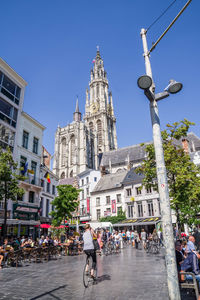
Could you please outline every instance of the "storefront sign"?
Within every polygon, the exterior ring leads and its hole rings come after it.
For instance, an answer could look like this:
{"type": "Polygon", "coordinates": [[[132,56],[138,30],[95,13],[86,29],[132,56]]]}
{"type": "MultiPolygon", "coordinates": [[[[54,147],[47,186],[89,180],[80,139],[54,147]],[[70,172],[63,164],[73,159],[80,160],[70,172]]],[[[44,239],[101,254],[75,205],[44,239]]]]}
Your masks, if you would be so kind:
{"type": "Polygon", "coordinates": [[[27,205],[19,205],[18,203],[14,203],[13,206],[13,217],[14,219],[29,220],[38,220],[38,209],[40,208],[34,207],[30,207],[27,205]]]}
{"type": "Polygon", "coordinates": [[[90,198],[87,198],[87,212],[89,215],[90,211],[90,198]]]}
{"type": "Polygon", "coordinates": [[[116,200],[112,200],[112,213],[116,213],[116,200]]]}

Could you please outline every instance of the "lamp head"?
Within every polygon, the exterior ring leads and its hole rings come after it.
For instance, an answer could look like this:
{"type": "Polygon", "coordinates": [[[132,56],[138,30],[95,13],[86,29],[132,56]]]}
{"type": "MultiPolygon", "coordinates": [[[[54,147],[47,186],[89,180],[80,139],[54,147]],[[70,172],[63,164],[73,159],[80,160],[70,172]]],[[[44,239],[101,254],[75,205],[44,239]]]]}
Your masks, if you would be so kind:
{"type": "Polygon", "coordinates": [[[151,77],[147,75],[142,75],[144,76],[140,76],[137,81],[138,87],[144,90],[146,90],[150,88],[152,84],[152,79],[151,77]]]}
{"type": "Polygon", "coordinates": [[[163,90],[170,92],[168,93],[174,94],[178,92],[182,89],[183,86],[182,83],[176,81],[172,79],[169,81],[169,85],[163,90]]]}

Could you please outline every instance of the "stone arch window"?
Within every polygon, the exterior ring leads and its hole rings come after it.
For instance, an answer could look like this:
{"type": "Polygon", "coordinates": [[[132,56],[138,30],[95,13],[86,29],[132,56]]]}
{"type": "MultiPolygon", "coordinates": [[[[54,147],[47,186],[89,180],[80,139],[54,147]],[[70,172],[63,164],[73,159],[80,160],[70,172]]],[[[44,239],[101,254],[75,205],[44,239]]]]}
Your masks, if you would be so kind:
{"type": "Polygon", "coordinates": [[[102,144],[102,124],[101,120],[97,120],[97,132],[98,142],[98,146],[101,146],[102,144]]]}
{"type": "MultiPolygon", "coordinates": [[[[97,84],[97,91],[96,89],[97,93],[97,99],[99,96],[99,84],[97,84]]],[[[99,76],[99,71],[98,73],[98,78],[99,76]]]]}
{"type": "Polygon", "coordinates": [[[94,129],[94,127],[93,122],[90,122],[89,124],[89,128],[92,133],[94,129]]]}
{"type": "Polygon", "coordinates": [[[70,139],[70,160],[72,166],[75,162],[75,137],[73,134],[70,139]]]}
{"type": "Polygon", "coordinates": [[[65,177],[65,172],[62,172],[61,175],[61,179],[64,179],[65,177]]]}
{"type": "Polygon", "coordinates": [[[73,170],[71,170],[70,175],[70,177],[73,177],[73,170]]]}
{"type": "Polygon", "coordinates": [[[61,141],[61,166],[64,166],[66,161],[66,139],[64,136],[61,141]]]}

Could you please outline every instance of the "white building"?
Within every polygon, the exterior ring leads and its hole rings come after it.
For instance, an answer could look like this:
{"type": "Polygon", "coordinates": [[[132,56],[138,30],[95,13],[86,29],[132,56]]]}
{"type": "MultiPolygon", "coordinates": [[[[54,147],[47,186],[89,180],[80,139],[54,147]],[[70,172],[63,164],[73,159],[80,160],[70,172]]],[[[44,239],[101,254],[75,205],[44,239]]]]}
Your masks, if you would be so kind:
{"type": "Polygon", "coordinates": [[[116,216],[119,212],[120,210],[125,211],[124,191],[123,188],[122,182],[126,176],[127,172],[125,169],[114,174],[109,174],[102,176],[94,189],[91,194],[91,203],[92,221],[94,221],[98,220],[102,217],[111,216],[116,216]]]}
{"type": "Polygon", "coordinates": [[[101,177],[101,172],[96,170],[89,169],[83,172],[78,175],[79,183],[79,187],[82,191],[80,193],[80,197],[79,195],[80,201],[80,223],[83,222],[90,221],[91,219],[91,204],[92,206],[91,199],[91,193],[100,179],[101,177]]]}
{"type": "Polygon", "coordinates": [[[21,114],[23,105],[25,88],[27,84],[25,80],[12,69],[4,60],[0,58],[0,145],[4,150],[8,145],[13,153],[13,158],[16,159],[17,144],[20,122],[21,114]]]}
{"type": "Polygon", "coordinates": [[[20,185],[24,190],[25,192],[22,199],[18,199],[19,201],[13,205],[13,217],[12,224],[18,224],[18,235],[21,230],[21,234],[28,235],[28,234],[35,235],[36,233],[36,228],[34,225],[40,225],[39,218],[40,194],[42,189],[40,184],[41,172],[40,168],[42,156],[42,148],[43,132],[45,127],[25,112],[22,112],[21,115],[20,125],[18,134],[17,159],[18,164],[19,168],[19,172],[26,177],[24,181],[20,181],[20,185]]]}
{"type": "Polygon", "coordinates": [[[54,207],[52,206],[52,202],[57,195],[57,188],[59,178],[46,166],[45,165],[41,165],[41,184],[42,190],[40,194],[40,217],[41,227],[43,227],[42,223],[43,224],[51,224],[51,222],[52,218],[50,214],[53,209],[54,211],[54,207]]]}

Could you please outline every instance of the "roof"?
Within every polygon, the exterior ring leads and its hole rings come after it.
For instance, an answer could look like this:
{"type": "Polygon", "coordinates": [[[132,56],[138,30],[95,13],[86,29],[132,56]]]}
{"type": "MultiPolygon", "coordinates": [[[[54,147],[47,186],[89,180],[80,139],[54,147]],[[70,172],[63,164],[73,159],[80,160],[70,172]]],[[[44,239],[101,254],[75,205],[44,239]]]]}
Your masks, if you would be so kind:
{"type": "Polygon", "coordinates": [[[93,191],[91,192],[93,193],[108,190],[119,188],[122,186],[122,182],[124,179],[128,171],[124,170],[118,172],[117,173],[104,175],[98,182],[93,191]]]}
{"type": "MultiPolygon", "coordinates": [[[[145,155],[145,147],[152,142],[147,142],[142,144],[144,145],[142,147],[141,144],[138,144],[127,147],[122,148],[103,153],[101,161],[101,166],[105,166],[123,164],[129,161],[140,161],[144,159],[145,155]]],[[[190,151],[194,147],[196,151],[200,151],[200,138],[196,136],[193,132],[189,132],[186,138],[188,140],[190,147],[190,151]]],[[[174,144],[182,147],[182,139],[178,140],[174,140],[174,144]]]]}
{"type": "Polygon", "coordinates": [[[92,169],[86,169],[86,170],[82,172],[77,175],[79,178],[91,172],[92,171],[94,170],[92,169]]]}
{"type": "Polygon", "coordinates": [[[145,142],[143,146],[141,146],[141,144],[134,145],[127,147],[118,149],[103,153],[103,156],[101,162],[101,166],[109,166],[109,162],[110,163],[113,165],[123,163],[126,161],[139,161],[144,159],[145,155],[145,148],[147,144],[150,144],[150,142],[146,143],[145,142]]]}
{"type": "Polygon", "coordinates": [[[59,185],[73,185],[76,179],[77,178],[71,177],[70,178],[66,178],[62,179],[59,180],[59,185]]]}
{"type": "Polygon", "coordinates": [[[135,168],[131,168],[133,169],[129,170],[122,183],[123,184],[127,184],[132,183],[136,184],[141,183],[144,177],[144,175],[140,174],[136,174],[135,172],[135,168]]]}

